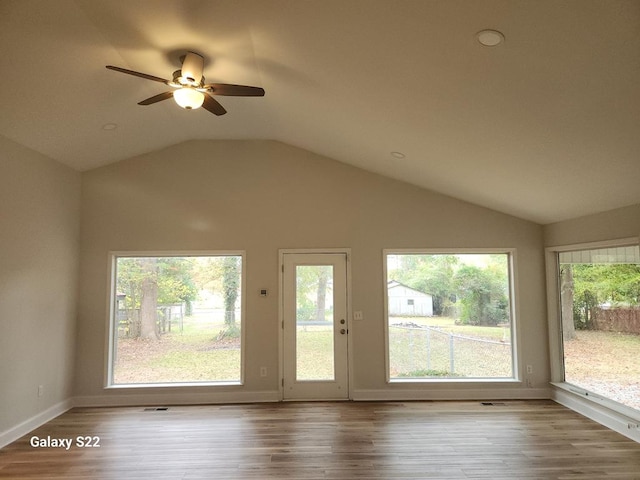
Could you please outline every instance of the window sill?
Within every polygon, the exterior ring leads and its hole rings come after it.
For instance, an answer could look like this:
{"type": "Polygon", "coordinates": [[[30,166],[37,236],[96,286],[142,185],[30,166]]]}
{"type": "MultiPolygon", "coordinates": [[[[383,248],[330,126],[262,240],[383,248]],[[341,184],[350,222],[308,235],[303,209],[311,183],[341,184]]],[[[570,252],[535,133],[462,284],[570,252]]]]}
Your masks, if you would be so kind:
{"type": "Polygon", "coordinates": [[[105,390],[134,389],[161,388],[163,389],[174,388],[194,388],[217,387],[240,386],[244,384],[240,381],[225,381],[223,382],[182,382],[160,383],[138,384],[122,384],[108,385],[104,387],[105,390]]]}
{"type": "Polygon", "coordinates": [[[640,422],[640,411],[606,398],[596,393],[591,392],[583,388],[564,382],[551,382],[551,385],[555,388],[582,399],[588,402],[591,402],[637,422],[640,422]]]}
{"type": "Polygon", "coordinates": [[[453,384],[457,383],[462,384],[486,384],[503,383],[522,384],[523,381],[512,378],[395,378],[387,380],[387,383],[392,384],[412,384],[419,383],[417,384],[430,383],[440,383],[453,384]]]}

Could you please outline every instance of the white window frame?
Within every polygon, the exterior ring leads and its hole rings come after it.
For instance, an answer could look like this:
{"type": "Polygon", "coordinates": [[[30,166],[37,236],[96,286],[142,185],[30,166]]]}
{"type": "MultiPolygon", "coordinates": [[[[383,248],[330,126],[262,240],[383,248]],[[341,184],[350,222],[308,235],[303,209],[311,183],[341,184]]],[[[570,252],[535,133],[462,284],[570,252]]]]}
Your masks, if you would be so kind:
{"type": "Polygon", "coordinates": [[[244,385],[245,373],[245,356],[246,334],[245,330],[246,304],[246,252],[242,250],[204,251],[113,251],[109,252],[107,308],[104,383],[104,389],[161,388],[202,387],[244,385]],[[137,384],[113,384],[113,362],[117,331],[114,327],[114,322],[116,314],[115,306],[117,259],[131,257],[139,258],[148,257],[204,257],[207,256],[215,257],[226,256],[240,256],[242,260],[241,270],[240,327],[240,379],[232,381],[190,382],[176,382],[137,384]]]}
{"type": "Polygon", "coordinates": [[[545,248],[545,255],[547,287],[547,310],[549,337],[549,345],[551,376],[551,384],[555,387],[562,390],[570,395],[576,395],[584,401],[597,404],[630,418],[640,420],[640,416],[636,410],[572,384],[565,381],[564,374],[564,348],[562,332],[561,303],[559,289],[559,254],[563,252],[586,250],[640,245],[640,238],[635,237],[583,243],[552,246],[545,248]]]}
{"type": "Polygon", "coordinates": [[[400,248],[398,249],[383,249],[382,253],[383,273],[383,287],[385,355],[385,375],[387,384],[408,383],[449,383],[453,384],[472,383],[482,384],[493,383],[523,383],[524,376],[518,353],[519,337],[517,323],[518,313],[517,277],[515,273],[517,269],[517,248],[424,248],[412,249],[400,248]],[[390,378],[390,352],[388,302],[388,281],[387,260],[389,255],[448,255],[466,254],[504,254],[508,256],[508,268],[511,324],[510,333],[511,339],[512,377],[433,378],[390,378]]]}

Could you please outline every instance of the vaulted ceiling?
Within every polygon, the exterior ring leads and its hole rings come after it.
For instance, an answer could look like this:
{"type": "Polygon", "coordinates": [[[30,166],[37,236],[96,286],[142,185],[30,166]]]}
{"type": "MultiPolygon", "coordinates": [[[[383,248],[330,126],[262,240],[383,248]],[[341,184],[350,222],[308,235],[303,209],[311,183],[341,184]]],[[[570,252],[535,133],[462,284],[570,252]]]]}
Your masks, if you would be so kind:
{"type": "Polygon", "coordinates": [[[0,134],[81,171],[87,170],[190,139],[275,139],[362,168],[540,223],[548,223],[640,202],[640,0],[304,0],[0,0],[0,105],[0,134]],[[219,118],[201,109],[186,112],[170,101],[142,107],[135,103],[167,89],[164,85],[104,69],[111,64],[168,79],[180,67],[179,56],[189,49],[204,55],[206,81],[253,85],[266,89],[264,98],[217,97],[229,112],[219,118]],[[481,46],[475,35],[483,29],[500,30],[506,40],[496,47],[481,46]]]}

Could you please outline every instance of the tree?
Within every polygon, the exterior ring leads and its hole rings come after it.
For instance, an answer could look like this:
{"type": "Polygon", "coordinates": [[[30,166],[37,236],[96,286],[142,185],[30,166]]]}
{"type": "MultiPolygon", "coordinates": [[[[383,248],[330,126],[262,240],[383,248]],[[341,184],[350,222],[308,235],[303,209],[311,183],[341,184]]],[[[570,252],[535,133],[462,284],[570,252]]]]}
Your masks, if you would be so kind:
{"type": "Polygon", "coordinates": [[[428,254],[417,254],[415,255],[398,255],[398,267],[389,271],[388,279],[395,279],[412,288],[432,295],[433,299],[434,314],[455,316],[460,306],[460,322],[475,325],[495,325],[509,320],[508,270],[508,256],[504,254],[474,255],[460,254],[456,255],[428,254]]]}
{"type": "Polygon", "coordinates": [[[317,288],[316,293],[316,321],[326,321],[326,299],[327,287],[329,275],[329,268],[318,268],[317,288]]]}
{"type": "Polygon", "coordinates": [[[296,296],[297,310],[296,315],[298,321],[307,321],[311,320],[322,321],[326,321],[327,301],[326,303],[327,293],[331,291],[330,281],[333,268],[329,265],[306,265],[296,267],[296,296]]]}
{"type": "Polygon", "coordinates": [[[192,303],[197,297],[198,289],[195,284],[194,277],[194,273],[195,263],[193,259],[188,257],[164,257],[158,259],[158,285],[159,289],[158,304],[165,305],[184,303],[186,306],[187,316],[191,313],[192,303]]]}
{"type": "Polygon", "coordinates": [[[190,258],[174,257],[130,257],[118,259],[117,268],[117,290],[125,295],[125,305],[129,322],[129,337],[133,338],[158,339],[159,335],[157,323],[158,317],[157,312],[159,304],[168,304],[185,303],[189,305],[196,298],[197,289],[193,281],[193,263],[190,258]]]}
{"type": "Polygon", "coordinates": [[[573,270],[571,264],[561,265],[560,273],[561,281],[561,312],[563,335],[563,339],[566,341],[574,339],[576,335],[575,332],[574,316],[573,312],[574,304],[574,291],[573,270]]]}
{"type": "MultiPolygon", "coordinates": [[[[595,328],[595,319],[601,306],[606,303],[612,306],[637,306],[640,302],[640,265],[636,264],[608,263],[586,263],[582,264],[561,264],[561,271],[568,268],[572,273],[572,287],[571,291],[573,306],[573,324],[576,329],[590,329],[595,328]]],[[[563,318],[569,318],[569,314],[565,312],[563,303],[563,318]]]]}
{"type": "Polygon", "coordinates": [[[498,266],[482,268],[474,265],[464,265],[455,272],[454,283],[457,289],[462,307],[460,318],[461,323],[465,324],[494,326],[508,320],[508,303],[506,274],[498,266]]]}
{"type": "Polygon", "coordinates": [[[155,340],[159,338],[159,333],[157,327],[158,280],[157,258],[141,258],[140,261],[143,275],[141,280],[140,293],[141,300],[140,305],[140,338],[150,340],[155,340]]]}
{"type": "Polygon", "coordinates": [[[419,255],[401,255],[399,269],[390,272],[390,277],[414,289],[431,295],[433,299],[433,315],[449,315],[455,296],[453,281],[454,272],[459,262],[458,258],[454,255],[434,255],[423,254],[419,255]]]}
{"type": "Polygon", "coordinates": [[[240,336],[240,329],[236,322],[235,312],[237,299],[240,291],[241,275],[241,257],[237,256],[225,256],[220,264],[221,270],[221,284],[224,306],[224,327],[219,333],[217,338],[220,340],[226,337],[234,338],[240,336]]]}
{"type": "Polygon", "coordinates": [[[235,317],[236,303],[239,292],[240,282],[240,278],[239,263],[240,257],[236,256],[226,256],[222,263],[222,286],[224,303],[225,319],[225,324],[226,328],[234,328],[236,320],[235,317]]]}

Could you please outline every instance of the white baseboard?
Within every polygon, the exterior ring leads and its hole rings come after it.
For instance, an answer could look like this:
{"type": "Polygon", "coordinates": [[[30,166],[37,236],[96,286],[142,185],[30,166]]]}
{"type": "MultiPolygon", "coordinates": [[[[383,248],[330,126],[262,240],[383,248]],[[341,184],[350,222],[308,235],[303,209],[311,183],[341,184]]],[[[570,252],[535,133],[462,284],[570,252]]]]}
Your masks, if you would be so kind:
{"type": "Polygon", "coordinates": [[[640,428],[629,428],[629,424],[638,424],[638,419],[627,416],[595,401],[593,401],[571,391],[557,387],[552,388],[552,399],[558,403],[602,425],[635,441],[640,443],[640,428]]]}
{"type": "Polygon", "coordinates": [[[33,416],[13,427],[0,433],[0,448],[2,448],[62,414],[72,408],[73,404],[72,399],[68,399],[54,405],[43,411],[33,416]]]}
{"type": "Polygon", "coordinates": [[[511,399],[516,400],[520,399],[524,400],[529,399],[551,399],[551,388],[506,388],[488,389],[484,388],[470,389],[425,389],[393,388],[395,389],[373,390],[354,390],[352,396],[353,400],[358,401],[376,401],[445,400],[502,400],[511,399]]]}
{"type": "Polygon", "coordinates": [[[78,396],[74,398],[73,405],[77,407],[97,407],[130,406],[190,405],[213,404],[256,403],[277,402],[281,400],[277,391],[265,391],[263,392],[225,392],[203,393],[149,393],[145,392],[101,395],[95,396],[78,396]]]}

